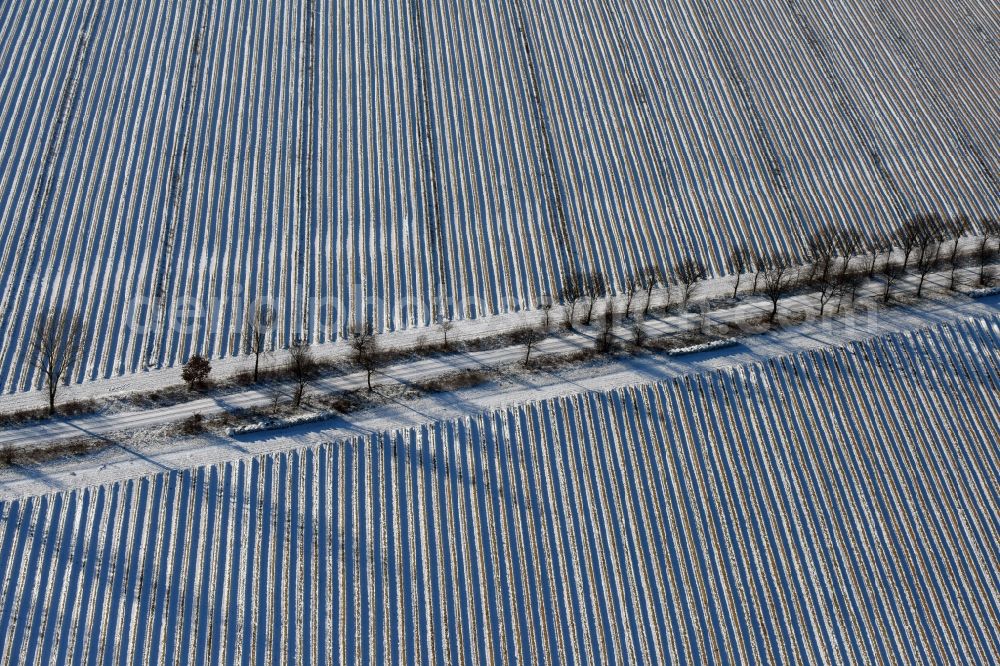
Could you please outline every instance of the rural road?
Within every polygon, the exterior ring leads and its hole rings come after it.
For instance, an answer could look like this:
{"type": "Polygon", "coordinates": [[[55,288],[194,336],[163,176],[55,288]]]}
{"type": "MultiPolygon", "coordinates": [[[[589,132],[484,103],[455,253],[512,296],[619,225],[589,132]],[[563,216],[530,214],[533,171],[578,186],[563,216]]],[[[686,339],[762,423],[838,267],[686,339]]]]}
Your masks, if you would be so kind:
{"type": "MultiPolygon", "coordinates": [[[[876,319],[855,316],[815,321],[744,339],[738,346],[712,352],[672,357],[656,354],[620,357],[537,372],[515,371],[480,386],[444,393],[390,401],[327,421],[234,437],[208,433],[197,437],[165,437],[150,429],[176,422],[195,412],[208,414],[239,407],[267,404],[272,397],[263,391],[247,391],[213,399],[206,398],[167,408],[73,419],[0,432],[5,447],[84,436],[105,439],[109,445],[85,456],[68,456],[39,463],[0,468],[0,500],[102,484],[171,470],[192,468],[277,451],[478,414],[523,403],[590,391],[602,391],[752,363],[808,350],[822,350],[894,332],[912,331],[940,324],[995,315],[1000,309],[1000,296],[977,299],[947,297],[926,299],[915,305],[879,311],[876,319]]],[[[509,348],[424,359],[387,368],[378,383],[424,381],[460,368],[493,367],[522,359],[523,348],[509,348]]],[[[547,354],[565,353],[593,343],[589,337],[580,334],[546,340],[541,350],[547,354]]],[[[311,390],[334,391],[364,386],[364,375],[357,373],[314,382],[311,390]]],[[[749,304],[718,313],[716,319],[744,316],[760,304],[749,304]]],[[[651,332],[666,332],[676,327],[678,319],[650,322],[651,332]]],[[[808,305],[804,297],[790,300],[793,307],[808,305]]]]}
{"type": "MultiPolygon", "coordinates": [[[[206,417],[228,411],[267,406],[272,402],[275,390],[291,395],[292,385],[243,390],[197,399],[167,407],[57,419],[20,427],[0,430],[0,448],[34,446],[41,442],[53,443],[81,437],[102,438],[117,432],[145,429],[179,422],[196,413],[206,417]]],[[[376,381],[380,384],[408,384],[422,382],[460,370],[497,368],[516,363],[524,357],[524,346],[518,345],[490,350],[454,353],[401,362],[379,370],[376,381]]],[[[556,333],[538,345],[532,355],[558,356],[568,354],[594,346],[593,332],[556,333]]],[[[770,304],[760,299],[752,299],[732,308],[713,311],[707,318],[715,324],[727,324],[746,320],[769,310],[770,304]]],[[[323,378],[310,383],[308,391],[334,393],[366,388],[366,373],[355,373],[323,378]]],[[[929,299],[917,305],[913,311],[924,313],[915,320],[948,320],[964,312],[966,308],[956,308],[954,299],[939,300],[929,299]]],[[[696,313],[663,319],[651,318],[644,325],[651,336],[660,336],[697,326],[699,317],[696,313]]],[[[810,295],[802,295],[782,300],[783,311],[804,312],[815,308],[815,298],[810,295]]],[[[628,338],[628,332],[619,329],[618,336],[628,338]]],[[[897,318],[898,310],[886,311],[897,318]]]]}

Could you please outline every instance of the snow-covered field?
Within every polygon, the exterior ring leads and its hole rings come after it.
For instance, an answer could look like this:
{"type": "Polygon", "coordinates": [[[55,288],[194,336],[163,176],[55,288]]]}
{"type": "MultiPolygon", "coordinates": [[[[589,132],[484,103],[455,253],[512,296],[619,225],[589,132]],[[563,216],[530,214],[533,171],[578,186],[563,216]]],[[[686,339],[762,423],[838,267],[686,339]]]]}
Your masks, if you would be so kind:
{"type": "Polygon", "coordinates": [[[410,327],[431,322],[435,302],[460,319],[526,307],[540,294],[555,292],[564,267],[601,268],[615,283],[644,263],[666,264],[687,253],[699,255],[718,273],[731,242],[797,250],[805,232],[820,222],[848,223],[866,232],[889,229],[912,211],[997,215],[1000,163],[996,13],[988,2],[847,2],[514,0],[335,2],[328,0],[69,0],[0,2],[0,345],[0,389],[10,393],[31,384],[25,341],[39,313],[49,305],[72,306],[85,316],[86,354],[73,381],[110,377],[181,362],[196,351],[227,357],[238,350],[239,320],[248,299],[269,298],[278,306],[277,344],[302,336],[320,342],[336,339],[358,312],[369,311],[379,328],[410,327]]]}
{"type": "Polygon", "coordinates": [[[669,663],[986,663],[1000,659],[1000,575],[997,399],[1000,394],[1000,316],[992,315],[635,387],[561,397],[477,416],[103,486],[0,504],[0,662],[5,663],[669,663]]]}

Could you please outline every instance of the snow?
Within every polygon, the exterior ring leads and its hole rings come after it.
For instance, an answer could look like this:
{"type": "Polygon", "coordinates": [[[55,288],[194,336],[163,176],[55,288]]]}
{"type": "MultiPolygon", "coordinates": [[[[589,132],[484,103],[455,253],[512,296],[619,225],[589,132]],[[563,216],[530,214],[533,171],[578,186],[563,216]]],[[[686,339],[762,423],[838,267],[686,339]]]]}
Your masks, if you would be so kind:
{"type": "MultiPolygon", "coordinates": [[[[287,451],[310,442],[322,442],[452,418],[583,391],[601,391],[721,368],[752,364],[808,350],[836,347],[892,332],[918,330],[939,324],[992,315],[1000,309],[1000,297],[974,299],[939,294],[907,306],[815,321],[763,335],[745,337],[737,347],[717,352],[671,357],[640,355],[544,372],[521,372],[514,367],[523,357],[523,348],[517,347],[423,359],[386,368],[378,380],[404,385],[460,369],[508,367],[505,378],[479,387],[397,402],[338,417],[332,421],[246,437],[174,438],[165,435],[162,427],[196,413],[207,416],[220,411],[270,403],[273,397],[266,391],[249,391],[220,398],[201,399],[162,409],[87,417],[67,422],[52,422],[17,430],[0,430],[0,440],[7,446],[85,436],[103,439],[107,446],[97,453],[48,461],[42,466],[0,469],[0,499],[75,488],[246,457],[265,452],[287,451]]],[[[593,346],[593,339],[581,334],[550,339],[539,345],[539,353],[568,353],[593,346]]],[[[366,384],[363,373],[319,380],[309,390],[329,392],[361,388],[366,384]]],[[[649,323],[651,333],[665,333],[688,326],[675,318],[649,323]]],[[[738,307],[713,314],[718,323],[746,316],[738,307]]],[[[746,303],[739,307],[767,309],[766,303],[746,303]]],[[[802,308],[816,305],[804,295],[802,308]]]]}
{"type": "MultiPolygon", "coordinates": [[[[149,394],[180,385],[180,370],[176,368],[162,368],[119,377],[64,386],[59,389],[59,400],[66,402],[125,398],[132,394],[149,394]]],[[[728,310],[711,315],[717,321],[745,319],[752,315],[770,313],[770,307],[762,297],[753,298],[745,295],[752,277],[744,275],[741,279],[741,302],[735,304],[731,298],[735,277],[728,276],[709,279],[697,284],[692,307],[708,301],[725,304],[728,310]]],[[[449,342],[472,342],[493,336],[507,334],[525,327],[540,327],[545,314],[538,310],[527,310],[458,321],[448,334],[449,342]]],[[[422,341],[441,344],[443,335],[437,326],[394,331],[378,334],[381,349],[406,351],[414,350],[422,341]]],[[[0,413],[35,409],[48,403],[45,390],[33,390],[0,396],[0,413]]],[[[221,380],[249,371],[253,366],[252,356],[234,356],[212,360],[212,377],[221,380]]],[[[351,351],[346,341],[312,345],[313,355],[320,360],[333,363],[344,362],[349,359],[351,351]]],[[[781,313],[793,311],[814,312],[817,308],[806,296],[782,300],[781,313]]],[[[651,301],[655,308],[669,302],[676,305],[678,288],[669,289],[660,288],[653,290],[651,301]]],[[[948,270],[928,275],[927,288],[942,290],[948,282],[948,270]]],[[[264,354],[260,367],[264,370],[284,362],[284,350],[264,354]]],[[[605,299],[604,304],[612,304],[617,312],[624,312],[626,298],[620,295],[605,299]]],[[[973,283],[979,272],[970,268],[959,271],[960,282],[973,283]]],[[[696,316],[693,312],[685,319],[671,319],[673,327],[693,326],[696,316]]],[[[913,291],[917,277],[909,274],[901,283],[900,289],[913,291]]],[[[556,306],[550,314],[554,328],[562,321],[562,307],[556,306]]],[[[859,290],[861,295],[877,296],[880,292],[875,283],[859,290]]],[[[644,295],[638,295],[632,311],[640,309],[645,302],[644,295]]],[[[976,246],[977,240],[969,237],[963,243],[963,248],[970,249],[976,246]]],[[[903,256],[898,251],[893,258],[901,262],[903,256]]],[[[584,344],[584,340],[577,340],[572,344],[584,344]]],[[[671,330],[668,325],[660,331],[671,330]]]]}
{"type": "Polygon", "coordinates": [[[816,348],[803,335],[798,352],[607,391],[583,391],[399,431],[361,433],[333,443],[295,448],[73,491],[0,502],[0,638],[5,660],[50,663],[132,661],[148,663],[470,663],[781,663],[960,662],[975,654],[984,664],[1000,657],[990,637],[998,608],[992,569],[999,502],[991,484],[1000,433],[994,410],[1000,383],[1000,314],[995,312],[816,348]]]}
{"type": "Polygon", "coordinates": [[[668,350],[666,353],[670,356],[680,356],[707,352],[734,347],[740,344],[740,340],[736,338],[730,338],[726,339],[715,340],[705,343],[668,350]]]}
{"type": "Polygon", "coordinates": [[[990,288],[985,288],[971,290],[965,293],[971,298],[983,298],[1000,294],[1000,287],[994,287],[990,288]]]}
{"type": "Polygon", "coordinates": [[[252,424],[226,429],[226,436],[231,437],[236,437],[276,430],[286,430],[299,425],[333,420],[339,417],[339,412],[329,411],[312,412],[306,411],[305,413],[283,418],[269,418],[252,424]]]}
{"type": "MultiPolygon", "coordinates": [[[[733,243],[797,253],[808,230],[827,223],[887,235],[911,208],[981,218],[997,215],[996,57],[983,8],[932,1],[911,12],[872,2],[639,2],[472,0],[122,2],[7,0],[0,13],[0,412],[44,405],[27,339],[48,307],[71,307],[83,317],[86,350],[60,400],[107,400],[171,387],[189,355],[205,352],[221,377],[243,371],[240,319],[254,297],[276,306],[275,348],[305,337],[327,361],[345,360],[344,334],[359,317],[370,316],[388,348],[411,349],[441,312],[460,321],[450,338],[472,340],[539,322],[538,298],[554,294],[566,269],[602,270],[617,292],[636,269],[698,256],[719,277],[733,243]]],[[[934,275],[932,298],[906,307],[857,313],[663,354],[612,357],[550,370],[524,370],[518,346],[401,362],[379,374],[387,394],[377,406],[349,414],[307,413],[222,436],[178,437],[180,420],[269,404],[270,390],[225,391],[160,409],[121,408],[0,431],[0,449],[85,439],[104,443],[97,453],[0,470],[0,663],[918,663],[998,661],[997,492],[999,294],[993,289],[942,298],[943,275],[934,275]],[[498,369],[485,384],[410,400],[390,390],[464,369],[498,369]]],[[[703,317],[719,333],[770,309],[759,299],[743,298],[703,317]]],[[[567,355],[594,344],[594,330],[546,339],[535,357],[567,355]]],[[[312,392],[356,390],[364,377],[352,372],[313,382],[312,392]]],[[[699,314],[646,323],[654,337],[699,325],[699,314]]],[[[731,277],[700,284],[700,297],[726,301],[731,277]]],[[[812,294],[784,300],[780,315],[815,311],[812,294]]]]}
{"type": "Polygon", "coordinates": [[[643,1],[504,4],[478,0],[429,5],[403,0],[361,3],[267,0],[178,3],[6,0],[0,13],[0,344],[0,393],[15,393],[38,385],[26,341],[47,306],[73,306],[84,317],[87,345],[73,382],[99,381],[181,364],[195,352],[226,359],[236,354],[246,300],[270,298],[279,311],[273,340],[280,349],[299,336],[321,345],[337,341],[360,314],[370,311],[380,331],[431,325],[438,303],[458,320],[523,310],[557,289],[564,269],[601,270],[619,290],[627,276],[645,264],[669,265],[691,253],[722,275],[732,242],[796,252],[807,231],[821,223],[852,225],[863,233],[890,232],[909,208],[996,217],[996,152],[995,55],[963,4],[926,2],[900,26],[892,8],[859,0],[812,3],[807,11],[762,0],[686,4],[670,11],[643,1]]]}

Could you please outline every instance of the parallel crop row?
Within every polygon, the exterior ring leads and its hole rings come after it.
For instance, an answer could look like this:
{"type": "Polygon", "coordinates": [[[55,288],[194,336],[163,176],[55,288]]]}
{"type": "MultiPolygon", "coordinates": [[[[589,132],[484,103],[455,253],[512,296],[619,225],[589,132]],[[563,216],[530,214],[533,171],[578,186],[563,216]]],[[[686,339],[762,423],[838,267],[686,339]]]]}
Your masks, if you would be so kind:
{"type": "Polygon", "coordinates": [[[656,385],[566,398],[465,420],[86,490],[14,501],[0,507],[0,663],[700,663],[988,663],[1000,658],[1000,535],[996,403],[1000,385],[1000,316],[656,385]]]}
{"type": "Polygon", "coordinates": [[[37,380],[25,343],[39,314],[50,306],[71,306],[85,317],[86,354],[71,378],[79,382],[183,362],[195,351],[221,357],[239,353],[239,321],[251,299],[275,299],[278,311],[274,342],[335,340],[363,313],[385,329],[429,324],[441,312],[459,318],[529,307],[539,295],[554,293],[565,269],[600,270],[617,286],[638,266],[695,255],[720,272],[728,249],[740,241],[756,249],[800,250],[805,232],[828,222],[886,231],[914,212],[966,213],[975,218],[1000,212],[996,18],[980,2],[685,0],[668,5],[654,0],[502,0],[343,2],[329,0],[125,2],[121,0],[10,1],[0,11],[0,325],[0,390],[23,390],[37,380]]]}

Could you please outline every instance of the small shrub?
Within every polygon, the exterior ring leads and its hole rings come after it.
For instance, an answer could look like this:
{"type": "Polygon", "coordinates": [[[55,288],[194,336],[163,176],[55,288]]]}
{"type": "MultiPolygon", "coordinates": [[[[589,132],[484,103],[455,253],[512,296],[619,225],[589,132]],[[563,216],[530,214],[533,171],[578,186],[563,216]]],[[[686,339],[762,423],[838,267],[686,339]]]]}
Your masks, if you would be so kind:
{"type": "Polygon", "coordinates": [[[599,354],[592,348],[584,348],[569,354],[563,355],[543,355],[533,359],[531,364],[530,369],[534,371],[549,371],[592,360],[596,358],[599,354]]]}
{"type": "Polygon", "coordinates": [[[595,341],[595,347],[598,352],[605,354],[611,354],[615,349],[613,331],[615,320],[615,314],[612,308],[608,306],[601,321],[599,333],[595,341]]]}
{"type": "Polygon", "coordinates": [[[97,401],[90,399],[67,402],[63,404],[61,408],[61,414],[69,416],[75,416],[85,414],[91,414],[99,410],[97,401]]]}
{"type": "Polygon", "coordinates": [[[641,322],[637,321],[633,323],[631,330],[632,334],[632,341],[633,345],[636,350],[642,349],[648,343],[648,334],[641,322]]]}
{"type": "Polygon", "coordinates": [[[196,435],[202,433],[205,428],[204,417],[199,413],[194,413],[182,422],[181,431],[183,435],[196,435]]]}
{"type": "Polygon", "coordinates": [[[490,377],[488,373],[478,370],[464,370],[416,384],[417,389],[423,393],[434,393],[451,392],[476,386],[485,383],[490,377]]]}
{"type": "Polygon", "coordinates": [[[18,425],[47,418],[48,414],[47,410],[43,408],[31,408],[33,409],[21,410],[0,415],[0,427],[6,427],[18,425]]]}
{"type": "Polygon", "coordinates": [[[985,266],[980,270],[979,279],[979,285],[984,288],[993,287],[996,283],[997,279],[995,267],[989,266],[985,266]]]}
{"type": "Polygon", "coordinates": [[[359,403],[346,397],[338,397],[328,401],[329,407],[343,414],[347,414],[356,411],[359,407],[359,403]]]}

